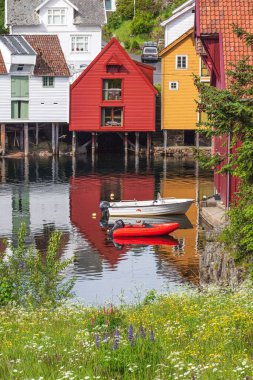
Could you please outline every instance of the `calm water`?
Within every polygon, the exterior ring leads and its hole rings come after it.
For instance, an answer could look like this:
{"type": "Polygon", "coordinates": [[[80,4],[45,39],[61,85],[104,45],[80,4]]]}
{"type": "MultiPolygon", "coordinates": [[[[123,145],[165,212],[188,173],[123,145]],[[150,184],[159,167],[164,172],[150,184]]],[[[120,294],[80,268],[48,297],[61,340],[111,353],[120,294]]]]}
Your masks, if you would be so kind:
{"type": "MultiPolygon", "coordinates": [[[[99,204],[101,200],[120,199],[153,199],[159,191],[163,197],[173,196],[193,199],[212,194],[213,187],[211,174],[197,169],[193,161],[168,159],[158,159],[151,162],[144,158],[137,161],[129,156],[127,164],[122,156],[100,156],[94,164],[87,158],[62,158],[58,159],[0,160],[0,251],[4,249],[4,240],[7,239],[16,244],[17,232],[21,222],[25,220],[29,231],[26,242],[33,242],[40,250],[45,250],[50,232],[56,229],[62,231],[62,239],[60,251],[62,257],[74,257],[74,262],[67,272],[68,276],[75,276],[77,280],[74,290],[77,298],[87,304],[102,304],[106,301],[116,303],[123,301],[131,302],[142,298],[148,290],[155,289],[160,292],[169,291],[177,291],[183,283],[198,284],[198,256],[199,238],[198,211],[196,205],[192,205],[186,216],[180,219],[181,229],[172,234],[173,238],[152,240],[142,240],[136,242],[126,241],[120,246],[106,238],[106,227],[101,218],[99,204]]],[[[163,217],[156,221],[169,221],[172,219],[163,217]]]]}

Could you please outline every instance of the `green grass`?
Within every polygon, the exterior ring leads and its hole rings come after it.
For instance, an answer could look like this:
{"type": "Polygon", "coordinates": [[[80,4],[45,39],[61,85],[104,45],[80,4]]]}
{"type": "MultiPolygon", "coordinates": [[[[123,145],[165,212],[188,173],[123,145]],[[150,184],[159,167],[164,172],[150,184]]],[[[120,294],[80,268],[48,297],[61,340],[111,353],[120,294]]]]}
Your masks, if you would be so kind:
{"type": "Polygon", "coordinates": [[[131,24],[131,20],[126,20],[128,21],[123,21],[119,28],[114,30],[113,33],[113,34],[118,40],[122,42],[129,41],[130,43],[131,44],[134,40],[138,42],[141,47],[143,45],[145,41],[149,40],[150,37],[149,36],[145,34],[141,34],[136,36],[131,36],[130,26],[131,24]]]}
{"type": "Polygon", "coordinates": [[[100,310],[75,306],[58,308],[54,310],[41,309],[36,311],[26,311],[15,308],[0,308],[0,378],[6,380],[41,379],[124,379],[159,380],[196,379],[210,380],[227,379],[232,380],[245,378],[253,375],[253,296],[251,291],[244,290],[237,293],[215,293],[175,295],[160,298],[152,304],[142,305],[129,308],[125,307],[117,309],[100,310]],[[129,325],[133,326],[134,343],[132,347],[128,338],[129,325]],[[115,349],[115,329],[119,330],[119,347],[115,349]],[[146,338],[140,332],[140,325],[145,329],[146,338]],[[150,340],[151,328],[154,332],[154,341],[150,340]]]}

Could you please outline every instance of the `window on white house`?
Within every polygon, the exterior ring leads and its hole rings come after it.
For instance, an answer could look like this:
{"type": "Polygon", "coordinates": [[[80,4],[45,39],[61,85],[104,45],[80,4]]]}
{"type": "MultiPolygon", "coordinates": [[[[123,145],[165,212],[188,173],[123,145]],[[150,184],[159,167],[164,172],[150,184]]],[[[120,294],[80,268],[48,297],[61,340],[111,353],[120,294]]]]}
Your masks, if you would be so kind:
{"type": "Polygon", "coordinates": [[[178,90],[178,82],[169,82],[169,89],[172,90],[178,90]]]}
{"type": "Polygon", "coordinates": [[[187,69],[188,67],[188,56],[186,55],[177,55],[176,58],[176,68],[179,69],[187,69]]]}
{"type": "Polygon", "coordinates": [[[89,36],[72,36],[71,39],[71,51],[74,52],[88,52],[89,50],[89,36]]]}
{"type": "Polygon", "coordinates": [[[42,78],[43,82],[43,87],[54,87],[54,77],[44,77],[42,78]]]}
{"type": "Polygon", "coordinates": [[[65,8],[56,8],[54,9],[48,9],[48,25],[66,25],[67,21],[66,15],[67,13],[67,9],[65,8]]]}

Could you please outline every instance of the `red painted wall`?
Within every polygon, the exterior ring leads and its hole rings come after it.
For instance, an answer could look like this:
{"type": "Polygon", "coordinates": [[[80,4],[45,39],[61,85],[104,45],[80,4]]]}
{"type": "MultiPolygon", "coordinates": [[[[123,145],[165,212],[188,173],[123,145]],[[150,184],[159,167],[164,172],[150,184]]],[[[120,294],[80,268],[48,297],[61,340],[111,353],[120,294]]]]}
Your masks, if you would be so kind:
{"type": "Polygon", "coordinates": [[[70,121],[70,131],[95,131],[99,132],[138,131],[155,131],[155,100],[157,92],[152,85],[151,77],[153,74],[153,68],[149,69],[147,65],[141,69],[128,55],[121,46],[114,37],[110,42],[72,85],[71,90],[70,121]],[[101,106],[114,106],[123,107],[123,127],[101,127],[101,106]],[[103,79],[114,79],[122,79],[122,99],[119,101],[102,101],[102,83],[103,79]],[[111,59],[118,62],[123,65],[125,72],[117,73],[107,73],[106,65],[111,59]]]}

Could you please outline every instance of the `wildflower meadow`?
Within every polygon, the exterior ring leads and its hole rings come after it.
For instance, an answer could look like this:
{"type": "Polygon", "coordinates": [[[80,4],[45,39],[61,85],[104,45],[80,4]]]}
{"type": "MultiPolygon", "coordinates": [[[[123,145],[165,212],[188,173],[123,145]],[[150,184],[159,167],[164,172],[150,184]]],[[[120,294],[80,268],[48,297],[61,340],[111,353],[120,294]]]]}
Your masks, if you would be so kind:
{"type": "Polygon", "coordinates": [[[93,308],[76,305],[60,306],[53,308],[24,309],[8,305],[0,308],[0,379],[22,380],[77,379],[91,380],[96,379],[129,379],[156,380],[201,379],[205,380],[226,379],[251,379],[253,375],[253,295],[249,289],[242,289],[236,292],[220,291],[194,292],[177,295],[161,296],[153,301],[148,298],[140,305],[116,307],[110,305],[100,308],[93,308]]]}

